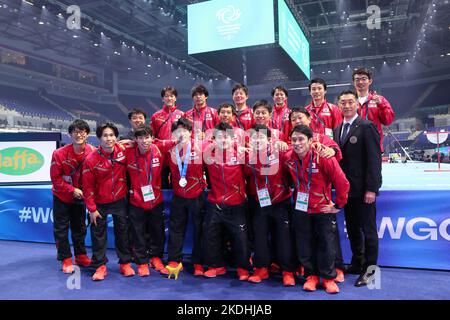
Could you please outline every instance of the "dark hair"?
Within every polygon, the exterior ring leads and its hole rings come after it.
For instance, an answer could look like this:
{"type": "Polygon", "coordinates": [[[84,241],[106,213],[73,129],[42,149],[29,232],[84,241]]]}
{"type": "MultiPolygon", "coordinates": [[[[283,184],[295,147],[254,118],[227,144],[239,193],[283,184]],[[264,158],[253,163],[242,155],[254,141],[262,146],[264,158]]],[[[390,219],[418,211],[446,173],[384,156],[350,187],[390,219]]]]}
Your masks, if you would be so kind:
{"type": "Polygon", "coordinates": [[[255,112],[256,108],[260,107],[264,107],[270,112],[268,113],[272,113],[272,107],[268,102],[267,100],[263,99],[256,101],[253,106],[253,112],[255,112]]]}
{"type": "Polygon", "coordinates": [[[354,91],[350,90],[346,90],[342,91],[338,96],[337,98],[338,102],[339,100],[342,95],[351,94],[355,97],[356,100],[358,100],[358,96],[357,95],[354,91]]]}
{"type": "Polygon", "coordinates": [[[271,138],[271,131],[267,126],[260,124],[256,124],[252,126],[251,130],[254,130],[249,134],[252,135],[256,132],[260,132],[266,135],[268,137],[266,138],[271,138]]]}
{"type": "Polygon", "coordinates": [[[289,121],[291,121],[292,114],[295,112],[299,112],[304,114],[308,117],[306,118],[310,118],[310,113],[303,107],[297,106],[292,108],[289,114],[289,121]]]}
{"type": "Polygon", "coordinates": [[[308,86],[310,92],[311,90],[311,88],[312,84],[317,83],[323,85],[325,91],[327,88],[326,81],[321,78],[315,78],[311,80],[308,86]]]}
{"type": "Polygon", "coordinates": [[[305,125],[299,124],[300,125],[296,125],[291,131],[290,136],[291,137],[294,132],[297,132],[306,135],[310,140],[313,136],[313,132],[311,128],[305,125]]]}
{"type": "Polygon", "coordinates": [[[76,119],[69,125],[68,130],[69,134],[70,134],[76,129],[83,131],[87,131],[86,132],[88,135],[90,132],[90,128],[87,122],[81,119],[76,119]]]}
{"type": "Polygon", "coordinates": [[[233,116],[234,115],[236,115],[236,112],[234,106],[230,104],[225,102],[225,103],[220,104],[218,107],[218,113],[220,113],[221,109],[226,108],[231,108],[233,116]]]}
{"type": "Polygon", "coordinates": [[[280,85],[279,85],[275,87],[271,90],[271,96],[273,97],[275,93],[276,90],[280,90],[284,92],[287,98],[288,96],[288,90],[284,87],[280,85]]]}
{"type": "Polygon", "coordinates": [[[134,134],[135,138],[149,135],[153,137],[153,132],[150,126],[144,125],[143,126],[139,126],[134,132],[134,134]]]}
{"type": "Polygon", "coordinates": [[[239,90],[243,90],[248,97],[248,87],[241,83],[239,83],[235,85],[232,89],[232,96],[235,92],[235,91],[239,90]]]}
{"type": "Polygon", "coordinates": [[[209,95],[209,93],[205,86],[201,85],[195,85],[191,90],[191,97],[193,98],[196,93],[204,94],[207,98],[209,95]]]}
{"type": "Polygon", "coordinates": [[[176,88],[175,88],[171,86],[168,86],[164,87],[161,91],[161,97],[164,98],[166,92],[168,92],[172,94],[176,97],[177,97],[177,92],[176,88]]]}
{"type": "Polygon", "coordinates": [[[115,124],[108,122],[97,126],[96,131],[96,135],[99,140],[102,137],[104,129],[108,128],[112,129],[116,137],[120,136],[119,135],[119,133],[118,129],[115,124]]]}
{"type": "Polygon", "coordinates": [[[366,68],[359,68],[355,70],[354,70],[352,74],[352,81],[354,81],[354,76],[358,74],[366,75],[369,79],[369,80],[372,79],[372,74],[370,70],[366,68]]]}
{"type": "Polygon", "coordinates": [[[214,139],[216,136],[218,131],[224,131],[228,133],[232,132],[231,133],[231,136],[234,137],[233,131],[233,127],[229,124],[224,122],[220,122],[219,124],[214,127],[214,131],[213,133],[214,139]]]}
{"type": "Polygon", "coordinates": [[[143,110],[139,108],[133,108],[128,114],[128,119],[131,120],[132,116],[136,114],[142,114],[146,120],[147,116],[144,110],[143,110]]]}
{"type": "Polygon", "coordinates": [[[192,123],[189,119],[183,118],[181,118],[176,121],[172,123],[171,130],[173,132],[180,126],[181,126],[185,129],[189,131],[192,131],[192,123]]]}

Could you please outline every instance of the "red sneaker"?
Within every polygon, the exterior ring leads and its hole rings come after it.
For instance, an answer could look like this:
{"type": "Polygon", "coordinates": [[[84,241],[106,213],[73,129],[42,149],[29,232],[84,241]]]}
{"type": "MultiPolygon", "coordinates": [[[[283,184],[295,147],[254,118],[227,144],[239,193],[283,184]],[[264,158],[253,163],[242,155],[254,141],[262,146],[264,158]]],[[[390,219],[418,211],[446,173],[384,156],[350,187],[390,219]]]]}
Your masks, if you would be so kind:
{"type": "Polygon", "coordinates": [[[87,267],[91,265],[92,261],[86,254],[81,254],[83,255],[77,255],[75,258],[75,264],[78,265],[85,267],[87,267]]]}
{"type": "Polygon", "coordinates": [[[282,273],[283,281],[283,285],[286,286],[295,286],[295,280],[293,272],[291,272],[283,271],[282,273]]]}
{"type": "Polygon", "coordinates": [[[323,279],[323,285],[325,289],[326,292],[330,294],[334,294],[339,293],[339,289],[336,283],[335,283],[334,279],[323,279]]]}
{"type": "Polygon", "coordinates": [[[317,276],[309,276],[308,275],[307,280],[303,286],[303,290],[308,291],[315,291],[317,290],[317,286],[319,283],[319,277],[317,276]]]}
{"type": "Polygon", "coordinates": [[[120,264],[120,268],[119,269],[121,274],[125,276],[126,277],[130,277],[135,275],[135,271],[132,268],[130,263],[126,263],[128,264],[120,264]]]}
{"type": "Polygon", "coordinates": [[[148,265],[149,264],[139,264],[138,267],[138,275],[141,277],[146,277],[150,275],[150,271],[148,265]]]}
{"type": "Polygon", "coordinates": [[[202,265],[200,264],[194,264],[194,276],[202,276],[204,274],[204,270],[202,265]]]}
{"type": "Polygon", "coordinates": [[[72,274],[74,271],[73,263],[72,262],[72,258],[67,258],[62,261],[62,271],[63,273],[72,274]]]}
{"type": "Polygon", "coordinates": [[[239,268],[237,268],[237,274],[240,281],[247,281],[249,277],[249,273],[247,269],[239,268]]]}
{"type": "Polygon", "coordinates": [[[271,273],[281,273],[281,270],[278,264],[274,263],[271,263],[270,270],[271,273]]]}
{"type": "Polygon", "coordinates": [[[342,269],[336,268],[337,275],[335,279],[333,280],[338,283],[343,283],[345,280],[344,275],[344,271],[342,269]]]}
{"type": "Polygon", "coordinates": [[[158,257],[152,257],[150,260],[150,266],[154,268],[155,270],[160,271],[165,268],[162,262],[162,260],[158,257]]]}
{"type": "Polygon", "coordinates": [[[221,267],[217,268],[210,267],[203,275],[206,277],[211,278],[215,277],[219,275],[222,275],[226,273],[226,269],[225,267],[221,267]]]}
{"type": "Polygon", "coordinates": [[[105,265],[101,265],[103,266],[98,267],[95,272],[93,276],[92,275],[92,280],[95,281],[99,281],[104,280],[107,274],[107,269],[105,265]]]}
{"type": "Polygon", "coordinates": [[[255,268],[252,277],[251,275],[248,279],[249,282],[257,283],[260,283],[261,281],[269,278],[269,275],[268,268],[255,268]]]}

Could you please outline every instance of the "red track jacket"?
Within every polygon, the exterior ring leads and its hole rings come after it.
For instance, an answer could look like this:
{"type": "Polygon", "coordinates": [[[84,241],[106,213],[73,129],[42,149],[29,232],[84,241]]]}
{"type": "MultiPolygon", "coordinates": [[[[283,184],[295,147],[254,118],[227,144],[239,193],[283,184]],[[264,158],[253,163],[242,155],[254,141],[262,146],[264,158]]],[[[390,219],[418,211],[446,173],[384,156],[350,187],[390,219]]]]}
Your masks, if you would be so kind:
{"type": "Polygon", "coordinates": [[[194,133],[195,129],[201,128],[202,132],[206,132],[207,130],[212,129],[220,122],[218,115],[217,110],[212,108],[208,106],[205,106],[199,111],[194,107],[185,113],[185,118],[189,119],[193,124],[193,128],[192,132],[194,133]]]}
{"type": "Polygon", "coordinates": [[[150,121],[150,125],[152,129],[154,137],[161,140],[167,140],[171,139],[172,134],[171,129],[172,123],[176,121],[182,117],[184,117],[184,112],[178,110],[176,106],[170,108],[164,105],[162,109],[158,111],[153,114],[150,121]]]}
{"type": "MultiPolygon", "coordinates": [[[[248,190],[249,194],[255,197],[256,201],[259,201],[256,189],[255,180],[255,173],[256,175],[256,181],[258,185],[258,189],[268,188],[269,193],[272,205],[279,203],[291,197],[292,193],[288,184],[287,173],[284,172],[281,160],[281,154],[277,152],[263,154],[252,154],[251,152],[246,162],[245,171],[248,184],[248,190]],[[264,159],[267,155],[269,160],[263,160],[266,164],[262,164],[261,156],[264,159]],[[267,185],[266,182],[266,176],[267,178],[267,185]]],[[[270,149],[274,150],[274,146],[270,149]]]]}
{"type": "Polygon", "coordinates": [[[245,160],[244,155],[240,156],[237,155],[237,151],[233,149],[230,153],[227,159],[219,158],[219,153],[216,153],[215,143],[211,143],[204,148],[204,159],[203,159],[209,174],[211,185],[211,189],[208,194],[208,201],[214,204],[231,206],[243,204],[246,200],[246,187],[244,173],[244,166],[245,160]]]}
{"type": "Polygon", "coordinates": [[[149,211],[159,204],[163,202],[163,197],[161,187],[161,177],[165,159],[163,154],[155,144],[152,144],[149,149],[145,154],[141,154],[137,144],[136,144],[134,148],[128,148],[126,151],[126,169],[129,175],[131,184],[130,195],[129,200],[132,205],[149,211]],[[154,192],[155,199],[150,201],[144,202],[144,200],[141,188],[149,184],[151,184],[154,192]],[[150,177],[150,171],[151,173],[151,181],[149,181],[150,177]]]}
{"type": "Polygon", "coordinates": [[[380,143],[381,151],[384,152],[383,142],[384,138],[381,124],[382,125],[389,126],[394,120],[395,114],[388,100],[382,96],[380,96],[381,103],[377,105],[373,99],[373,93],[370,91],[367,100],[363,105],[359,104],[358,113],[361,117],[363,119],[372,121],[376,126],[379,132],[380,136],[380,143]]]}
{"type": "Polygon", "coordinates": [[[251,108],[247,107],[247,108],[239,112],[235,118],[235,119],[231,125],[234,127],[237,127],[243,130],[247,130],[251,128],[254,124],[253,112],[251,108]]]}
{"type": "Polygon", "coordinates": [[[74,201],[73,193],[75,188],[82,189],[81,183],[82,169],[83,163],[90,153],[95,152],[96,148],[90,144],[86,144],[84,154],[79,155],[74,152],[73,144],[69,144],[54,151],[52,155],[50,173],[52,184],[52,191],[53,195],[63,202],[68,203],[73,203],[74,201]]]}
{"type": "Polygon", "coordinates": [[[321,106],[317,107],[314,107],[314,103],[312,102],[304,108],[311,114],[311,119],[310,128],[316,133],[325,134],[325,128],[333,129],[340,125],[342,121],[342,116],[341,112],[337,106],[327,102],[325,99],[321,106]]]}
{"type": "Polygon", "coordinates": [[[281,131],[285,137],[289,136],[289,131],[290,127],[289,116],[290,110],[286,102],[286,104],[280,107],[281,106],[274,105],[273,110],[272,117],[269,124],[270,128],[277,129],[281,131]]]}
{"type": "MultiPolygon", "coordinates": [[[[202,157],[202,149],[200,141],[191,140],[191,150],[190,152],[188,166],[186,174],[187,184],[184,188],[179,185],[180,175],[177,163],[176,153],[176,147],[173,148],[167,153],[166,158],[171,171],[172,182],[174,194],[180,197],[190,199],[197,198],[203,191],[206,187],[206,182],[204,178],[203,162],[202,157]]],[[[179,152],[183,151],[181,158],[184,163],[186,153],[185,155],[187,146],[182,149],[180,148],[179,152]]]]}
{"type": "Polygon", "coordinates": [[[336,194],[335,203],[342,209],[347,202],[350,185],[338,163],[334,157],[329,159],[323,158],[318,159],[317,154],[310,150],[302,159],[303,165],[293,149],[287,152],[283,157],[283,164],[294,184],[294,201],[296,200],[299,189],[299,184],[298,177],[301,181],[300,186],[300,192],[307,192],[307,185],[310,159],[313,152],[311,180],[309,194],[309,200],[308,213],[319,214],[321,209],[325,206],[331,204],[331,184],[335,186],[336,194]],[[297,165],[298,167],[298,176],[297,173],[297,165]]]}
{"type": "Polygon", "coordinates": [[[116,144],[113,151],[110,155],[100,147],[96,151],[91,153],[86,159],[83,165],[83,174],[82,179],[84,196],[84,200],[90,213],[97,210],[96,203],[105,204],[117,201],[124,198],[127,192],[126,177],[126,165],[125,152],[124,148],[116,144]]]}

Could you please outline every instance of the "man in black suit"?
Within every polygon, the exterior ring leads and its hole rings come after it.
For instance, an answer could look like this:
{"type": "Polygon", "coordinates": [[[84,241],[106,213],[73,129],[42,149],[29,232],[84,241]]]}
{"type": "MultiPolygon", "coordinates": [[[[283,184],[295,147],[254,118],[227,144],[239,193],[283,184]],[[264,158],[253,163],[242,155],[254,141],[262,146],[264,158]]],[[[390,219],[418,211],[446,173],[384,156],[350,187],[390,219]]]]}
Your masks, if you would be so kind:
{"type": "Polygon", "coordinates": [[[347,232],[349,237],[351,248],[353,254],[351,264],[347,269],[347,273],[360,274],[355,286],[366,286],[371,280],[374,273],[368,272],[369,266],[376,266],[378,255],[378,238],[376,222],[376,197],[381,186],[381,159],[380,138],[377,128],[373,123],[358,116],[357,111],[358,106],[356,93],[352,91],[343,91],[338,97],[338,105],[343,115],[343,123],[334,130],[334,139],[339,144],[342,151],[343,159],[339,162],[350,184],[350,188],[348,201],[345,207],[345,216],[347,232]]]}

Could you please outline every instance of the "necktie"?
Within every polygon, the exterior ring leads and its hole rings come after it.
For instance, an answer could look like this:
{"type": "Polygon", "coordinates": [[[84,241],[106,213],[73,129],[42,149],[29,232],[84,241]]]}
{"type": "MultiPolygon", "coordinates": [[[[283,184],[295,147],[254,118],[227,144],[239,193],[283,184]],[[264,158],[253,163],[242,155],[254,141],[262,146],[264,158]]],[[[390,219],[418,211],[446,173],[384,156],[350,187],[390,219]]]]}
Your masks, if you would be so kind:
{"type": "Polygon", "coordinates": [[[350,123],[346,123],[344,126],[342,135],[340,140],[341,146],[345,140],[346,137],[348,133],[350,125],[350,123]]]}

